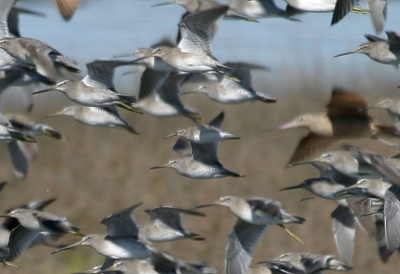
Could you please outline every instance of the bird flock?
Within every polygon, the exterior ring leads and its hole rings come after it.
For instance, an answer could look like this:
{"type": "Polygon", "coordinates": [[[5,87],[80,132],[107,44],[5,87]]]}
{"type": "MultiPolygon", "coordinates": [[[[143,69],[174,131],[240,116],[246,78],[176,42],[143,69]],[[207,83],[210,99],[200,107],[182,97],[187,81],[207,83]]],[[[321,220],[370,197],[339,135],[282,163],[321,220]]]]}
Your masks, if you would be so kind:
{"type": "MultiPolygon", "coordinates": [[[[333,237],[341,260],[329,254],[287,253],[273,259],[252,264],[254,250],[269,226],[277,225],[301,244],[305,244],[301,238],[286,227],[287,224],[303,224],[306,219],[284,209],[281,202],[268,198],[227,196],[185,209],[165,205],[143,210],[150,219],[146,224],[139,224],[134,216],[143,204],[128,205],[100,221],[107,227],[107,234],[86,233],[65,218],[44,210],[57,199],[32,202],[11,208],[1,216],[3,222],[0,228],[0,261],[8,267],[29,267],[13,263],[14,259],[27,253],[29,248],[39,245],[51,246],[54,254],[80,246],[89,246],[104,257],[104,263],[79,273],[218,273],[203,263],[186,262],[173,256],[174,250],[158,250],[153,243],[182,240],[207,241],[201,234],[183,229],[182,216],[206,218],[201,208],[216,206],[225,206],[238,218],[228,235],[225,253],[225,274],[266,273],[321,273],[326,270],[351,271],[355,246],[355,231],[358,224],[366,234],[377,241],[377,252],[383,262],[387,262],[393,253],[400,250],[400,155],[387,158],[358,146],[342,144],[343,150],[327,151],[330,145],[340,140],[370,138],[395,148],[400,147],[396,140],[400,135],[400,100],[385,99],[370,107],[359,93],[334,86],[326,113],[307,113],[277,127],[268,129],[268,133],[297,128],[307,128],[308,134],[300,140],[288,163],[289,166],[310,165],[320,173],[320,177],[307,179],[299,185],[284,187],[281,191],[304,188],[317,197],[335,201],[339,205],[331,214],[333,237]],[[383,124],[372,119],[368,112],[376,108],[386,109],[393,121],[389,124],[383,124]],[[56,242],[67,233],[80,237],[74,244],[60,245],[56,242]]],[[[320,12],[333,11],[332,24],[337,23],[349,12],[370,13],[376,32],[382,32],[386,19],[386,0],[368,1],[369,11],[356,6],[354,0],[321,1],[287,0],[288,9],[282,10],[271,0],[233,1],[223,4],[209,0],[176,0],[164,3],[155,3],[153,7],[175,4],[183,6],[187,11],[177,23],[177,38],[156,41],[147,48],[138,48],[130,57],[96,59],[86,64],[87,74],[83,78],[75,60],[40,40],[20,36],[16,17],[23,13],[42,16],[41,13],[14,7],[18,0],[0,0],[0,95],[9,87],[40,86],[32,95],[57,91],[62,92],[72,103],[53,113],[48,113],[47,117],[70,116],[79,122],[89,126],[118,128],[140,136],[140,131],[120,115],[121,109],[132,112],[140,119],[140,113],[162,118],[180,116],[187,118],[191,125],[182,129],[174,129],[164,138],[177,138],[172,150],[181,156],[148,169],[172,168],[181,175],[193,179],[210,179],[230,177],[240,180],[249,175],[229,170],[219,161],[218,154],[220,141],[238,142],[240,136],[223,130],[224,110],[207,124],[199,112],[181,101],[181,96],[200,92],[219,104],[236,104],[250,102],[266,107],[277,102],[278,98],[252,88],[251,70],[268,70],[265,66],[242,61],[221,63],[212,51],[212,41],[218,38],[218,25],[223,23],[222,19],[235,19],[237,24],[244,24],[271,17],[281,17],[300,24],[296,15],[302,12],[320,12]],[[114,81],[114,70],[121,66],[140,66],[142,71],[138,96],[118,93],[114,81]],[[182,85],[189,83],[195,88],[183,90],[182,85]]],[[[65,135],[45,123],[36,122],[24,115],[0,113],[0,140],[6,143],[15,176],[21,180],[27,177],[30,164],[34,161],[38,152],[37,137],[45,135],[60,140],[68,140],[65,135]]],[[[334,57],[362,52],[376,62],[397,66],[400,62],[400,37],[393,31],[386,31],[388,40],[369,34],[365,35],[369,42],[362,44],[358,48],[334,57]]],[[[71,18],[80,1],[56,0],[57,5],[66,20],[71,18]]],[[[79,248],[72,252],[78,256],[79,248]]],[[[8,184],[2,181],[1,188],[8,184]]]]}

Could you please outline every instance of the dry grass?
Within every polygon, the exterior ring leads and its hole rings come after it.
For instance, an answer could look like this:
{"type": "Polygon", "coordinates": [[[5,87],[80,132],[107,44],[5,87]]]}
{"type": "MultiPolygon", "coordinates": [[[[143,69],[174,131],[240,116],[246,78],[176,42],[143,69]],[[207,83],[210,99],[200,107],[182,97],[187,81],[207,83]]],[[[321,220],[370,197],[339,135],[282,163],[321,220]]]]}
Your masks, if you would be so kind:
{"type": "MultiPolygon", "coordinates": [[[[57,202],[47,210],[66,217],[74,224],[82,228],[82,233],[105,232],[105,227],[98,223],[106,215],[139,202],[144,202],[135,215],[139,222],[146,222],[148,218],[140,211],[160,205],[170,205],[185,208],[212,201],[223,195],[252,196],[261,196],[280,200],[288,211],[308,219],[303,225],[291,225],[290,229],[300,236],[306,244],[299,244],[278,227],[270,227],[255,251],[254,262],[272,258],[287,252],[308,252],[337,254],[331,230],[330,213],[335,207],[335,203],[317,199],[301,203],[297,200],[309,196],[305,191],[279,192],[280,188],[300,182],[318,174],[308,167],[284,168],[302,133],[301,129],[261,134],[262,130],[276,126],[303,112],[312,111],[323,111],[330,94],[331,87],[314,76],[306,76],[294,81],[280,81],[273,93],[280,101],[274,105],[266,105],[258,102],[232,106],[217,105],[201,95],[185,98],[187,103],[199,109],[207,121],[216,116],[222,108],[226,113],[225,130],[243,137],[236,141],[228,141],[221,144],[220,161],[229,169],[246,174],[247,178],[239,179],[228,178],[204,181],[184,178],[172,170],[148,170],[152,165],[162,164],[176,156],[171,150],[174,140],[162,137],[191,123],[183,118],[160,119],[145,115],[122,113],[143,135],[136,136],[122,130],[93,128],[79,124],[68,118],[54,118],[45,121],[68,136],[69,140],[65,142],[44,138],[39,139],[40,154],[36,162],[32,164],[27,180],[17,182],[13,176],[8,155],[4,144],[0,146],[0,150],[3,156],[1,160],[0,178],[8,180],[9,184],[1,194],[0,207],[4,210],[33,199],[58,198],[57,202]]],[[[206,242],[184,241],[156,245],[185,260],[203,261],[223,272],[226,236],[236,219],[225,207],[204,209],[206,218],[187,217],[184,224],[187,228],[206,237],[206,242]]],[[[38,247],[25,251],[15,262],[21,269],[0,266],[2,273],[67,273],[88,269],[102,262],[103,258],[86,246],[50,256],[51,248],[38,247]]],[[[358,229],[353,273],[395,273],[398,269],[396,253],[387,264],[380,263],[375,243],[358,229]]],[[[349,86],[366,90],[364,94],[370,104],[395,91],[379,81],[356,83],[349,86]]],[[[48,94],[52,100],[44,100],[44,96],[37,99],[33,116],[40,117],[57,109],[60,96],[48,94]]],[[[390,153],[389,149],[371,140],[356,141],[351,144],[361,145],[386,155],[390,153]]],[[[71,243],[79,239],[72,236],[64,238],[62,243],[71,243]]],[[[259,81],[257,87],[269,86],[265,81],[259,81]]]]}

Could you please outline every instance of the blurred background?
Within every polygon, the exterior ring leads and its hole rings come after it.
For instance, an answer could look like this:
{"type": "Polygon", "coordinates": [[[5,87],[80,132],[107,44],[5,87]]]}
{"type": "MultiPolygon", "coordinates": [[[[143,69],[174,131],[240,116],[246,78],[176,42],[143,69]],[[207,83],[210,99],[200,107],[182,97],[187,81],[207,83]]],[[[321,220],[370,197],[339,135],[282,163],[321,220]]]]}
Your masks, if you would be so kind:
{"type": "MultiPolygon", "coordinates": [[[[61,93],[52,92],[34,97],[34,108],[30,116],[49,124],[66,135],[68,142],[39,137],[39,155],[24,181],[17,181],[14,177],[5,143],[0,145],[0,179],[10,182],[0,194],[0,209],[4,210],[31,200],[57,197],[57,202],[46,209],[50,212],[65,216],[85,233],[103,233],[107,230],[99,222],[109,214],[139,202],[145,203],[135,213],[140,224],[149,220],[141,211],[157,206],[166,205],[187,208],[214,201],[221,196],[234,195],[243,197],[260,196],[282,201],[285,209],[308,220],[304,224],[288,226],[305,241],[305,245],[299,244],[278,227],[271,226],[256,249],[253,262],[275,258],[285,252],[305,252],[337,254],[331,227],[330,213],[336,207],[335,203],[318,199],[300,202],[308,193],[302,190],[280,193],[279,189],[319,175],[309,166],[286,168],[287,163],[299,140],[306,131],[297,130],[263,133],[265,129],[275,127],[304,112],[324,112],[333,86],[340,86],[360,92],[371,106],[384,97],[399,97],[400,72],[392,66],[379,64],[360,54],[337,58],[332,56],[354,49],[366,41],[364,33],[374,34],[371,19],[366,15],[350,14],[335,26],[330,27],[331,13],[310,13],[296,16],[302,22],[295,22],[279,18],[261,19],[259,23],[229,20],[223,20],[213,43],[214,54],[221,62],[234,61],[251,62],[269,67],[270,71],[253,71],[253,84],[255,89],[266,92],[278,98],[277,104],[249,103],[238,105],[219,105],[200,94],[183,97],[184,103],[196,108],[208,122],[222,111],[226,113],[224,130],[243,137],[239,140],[222,142],[219,155],[221,163],[228,169],[246,174],[247,178],[235,179],[194,180],[186,178],[169,169],[149,171],[148,167],[163,164],[176,157],[172,149],[175,140],[162,137],[190,125],[190,121],[184,118],[159,119],[151,116],[120,112],[143,135],[137,136],[122,130],[87,127],[67,117],[42,118],[70,103],[61,93]]],[[[183,8],[176,5],[153,8],[151,6],[164,0],[84,0],[71,21],[64,22],[52,1],[48,0],[19,1],[19,6],[45,13],[47,17],[21,16],[20,31],[23,36],[39,39],[79,62],[84,76],[86,72],[85,64],[95,59],[131,53],[141,47],[148,47],[165,37],[175,38],[183,8]]],[[[204,262],[223,272],[226,238],[236,219],[226,208],[216,207],[202,210],[208,215],[204,218],[185,216],[184,221],[188,229],[207,238],[206,242],[184,241],[155,245],[184,260],[204,262]]],[[[1,273],[67,273],[85,270],[103,262],[103,257],[86,247],[51,255],[52,249],[47,247],[37,247],[24,252],[15,262],[21,269],[1,266],[1,273]]],[[[380,263],[375,241],[358,229],[353,273],[395,273],[398,269],[398,254],[394,254],[387,264],[380,263]]],[[[115,81],[119,93],[138,94],[141,74],[137,67],[117,69],[115,81]]],[[[22,88],[11,88],[2,97],[3,112],[25,113],[27,91],[22,88]]],[[[400,31],[400,2],[389,1],[386,30],[400,31]]],[[[349,140],[348,142],[385,155],[399,152],[372,140],[349,140]]],[[[383,122],[390,122],[387,114],[380,110],[371,110],[371,115],[383,122]]],[[[59,242],[69,244],[80,239],[69,235],[59,242]]],[[[284,8],[285,1],[275,0],[277,5],[284,8]]],[[[330,150],[340,149],[336,143],[330,150]]]]}

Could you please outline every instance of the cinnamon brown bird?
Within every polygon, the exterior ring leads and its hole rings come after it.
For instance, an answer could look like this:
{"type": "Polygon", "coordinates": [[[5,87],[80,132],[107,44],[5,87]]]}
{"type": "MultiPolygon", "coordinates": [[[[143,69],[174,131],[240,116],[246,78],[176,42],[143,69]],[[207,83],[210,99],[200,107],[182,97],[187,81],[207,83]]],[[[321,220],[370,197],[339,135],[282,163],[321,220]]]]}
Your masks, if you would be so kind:
{"type": "Polygon", "coordinates": [[[381,133],[396,134],[396,129],[392,126],[382,125],[375,122],[368,114],[366,101],[357,93],[345,90],[341,88],[335,87],[332,92],[331,100],[327,103],[327,113],[309,113],[298,116],[293,120],[274,129],[275,130],[282,130],[296,128],[308,128],[309,134],[302,138],[291,158],[289,164],[296,162],[305,158],[316,152],[321,150],[327,147],[337,140],[342,139],[354,139],[375,137],[381,133]]]}

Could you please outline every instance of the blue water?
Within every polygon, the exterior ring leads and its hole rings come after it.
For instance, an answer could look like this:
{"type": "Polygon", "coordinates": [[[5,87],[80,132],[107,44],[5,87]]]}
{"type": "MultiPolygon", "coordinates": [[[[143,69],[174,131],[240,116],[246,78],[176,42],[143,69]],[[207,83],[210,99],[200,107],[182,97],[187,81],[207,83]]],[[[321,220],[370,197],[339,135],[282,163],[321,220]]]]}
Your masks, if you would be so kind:
{"type": "MultiPolygon", "coordinates": [[[[260,20],[260,24],[242,21],[224,20],[220,25],[220,29],[213,42],[214,55],[222,62],[233,61],[254,62],[271,68],[271,72],[266,76],[257,76],[258,81],[268,81],[268,85],[278,87],[284,90],[290,81],[301,81],[305,77],[311,78],[315,75],[329,84],[344,84],[354,82],[354,76],[358,77],[357,82],[367,87],[370,80],[392,81],[394,86],[400,82],[399,72],[391,66],[379,64],[360,54],[337,58],[332,57],[337,54],[354,49],[360,44],[366,41],[364,33],[375,34],[371,20],[368,15],[350,14],[335,26],[330,27],[331,13],[308,13],[297,17],[303,22],[295,22],[278,18],[260,20]]],[[[48,43],[79,62],[81,67],[85,72],[85,63],[97,58],[106,58],[120,54],[133,52],[139,47],[148,47],[164,37],[176,37],[177,24],[184,10],[181,6],[174,5],[151,8],[150,6],[164,0],[83,0],[82,4],[70,22],[65,22],[58,13],[53,2],[49,0],[39,1],[21,1],[20,6],[28,7],[46,13],[46,18],[24,15],[21,19],[21,32],[24,36],[36,38],[48,43]]],[[[389,1],[386,30],[400,31],[400,1],[389,1]]],[[[276,0],[277,5],[284,8],[285,4],[283,0],[276,0]]],[[[131,85],[133,81],[121,80],[131,85]]],[[[382,38],[386,38],[385,33],[381,33],[382,38]]]]}

